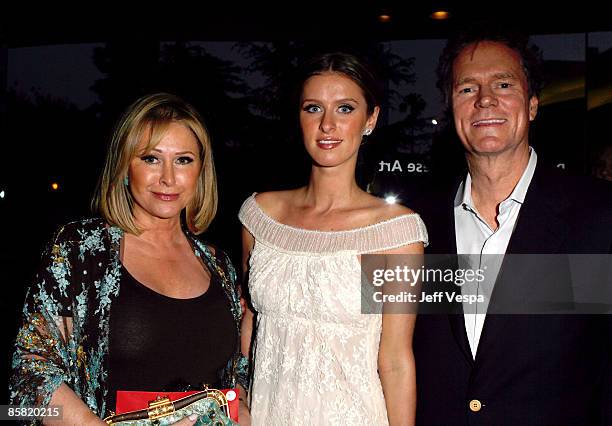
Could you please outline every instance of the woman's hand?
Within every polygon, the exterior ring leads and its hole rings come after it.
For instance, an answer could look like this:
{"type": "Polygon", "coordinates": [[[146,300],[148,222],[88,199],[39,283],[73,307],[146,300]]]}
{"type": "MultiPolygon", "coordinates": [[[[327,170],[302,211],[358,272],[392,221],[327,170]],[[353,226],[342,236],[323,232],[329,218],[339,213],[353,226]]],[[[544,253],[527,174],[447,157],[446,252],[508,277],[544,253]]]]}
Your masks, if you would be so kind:
{"type": "Polygon", "coordinates": [[[239,425],[242,426],[251,426],[251,417],[249,408],[246,403],[244,399],[240,399],[239,404],[239,425]]]}
{"type": "MultiPolygon", "coordinates": [[[[193,425],[196,421],[198,417],[195,413],[190,416],[186,417],[175,423],[173,423],[173,426],[189,426],[193,425]]],[[[247,409],[245,404],[246,412],[243,413],[241,405],[239,414],[240,420],[240,426],[250,426],[251,424],[250,418],[250,414],[247,409]]]]}
{"type": "Polygon", "coordinates": [[[173,423],[173,426],[189,426],[193,425],[196,421],[198,417],[197,414],[193,414],[189,416],[184,418],[177,422],[173,423]]]}

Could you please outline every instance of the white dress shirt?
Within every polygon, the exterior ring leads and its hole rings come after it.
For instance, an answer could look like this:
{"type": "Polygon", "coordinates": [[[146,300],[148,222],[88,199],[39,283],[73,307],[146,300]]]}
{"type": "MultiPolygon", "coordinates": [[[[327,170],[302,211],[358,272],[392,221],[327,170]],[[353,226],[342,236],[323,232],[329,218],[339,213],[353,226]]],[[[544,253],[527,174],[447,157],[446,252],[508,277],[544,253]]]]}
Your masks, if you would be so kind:
{"type": "Polygon", "coordinates": [[[460,262],[468,262],[469,265],[460,265],[460,267],[468,267],[474,269],[485,268],[485,280],[477,284],[472,288],[462,287],[462,293],[484,295],[485,304],[473,304],[463,303],[465,326],[472,354],[475,359],[486,315],[486,308],[497,277],[503,256],[482,256],[495,254],[504,255],[513,231],[523,202],[534,173],[537,161],[537,156],[534,150],[530,147],[530,157],[527,165],[519,181],[509,197],[500,203],[497,218],[498,226],[497,230],[492,230],[475,208],[471,194],[471,177],[469,173],[458,189],[455,199],[454,213],[457,254],[470,256],[460,256],[460,262]]]}

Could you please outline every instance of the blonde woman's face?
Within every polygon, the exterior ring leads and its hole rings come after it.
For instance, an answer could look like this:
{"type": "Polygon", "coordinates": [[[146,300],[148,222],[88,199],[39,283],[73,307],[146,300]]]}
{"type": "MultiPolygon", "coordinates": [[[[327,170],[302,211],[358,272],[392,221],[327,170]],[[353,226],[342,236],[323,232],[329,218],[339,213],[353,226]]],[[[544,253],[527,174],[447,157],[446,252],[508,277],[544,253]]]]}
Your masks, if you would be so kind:
{"type": "Polygon", "coordinates": [[[143,152],[147,145],[145,140],[141,141],[129,167],[129,186],[134,202],[133,214],[138,223],[147,223],[160,219],[180,219],[180,213],[191,201],[195,194],[201,168],[200,147],[195,136],[190,129],[179,123],[171,123],[160,142],[151,151],[143,152]]]}

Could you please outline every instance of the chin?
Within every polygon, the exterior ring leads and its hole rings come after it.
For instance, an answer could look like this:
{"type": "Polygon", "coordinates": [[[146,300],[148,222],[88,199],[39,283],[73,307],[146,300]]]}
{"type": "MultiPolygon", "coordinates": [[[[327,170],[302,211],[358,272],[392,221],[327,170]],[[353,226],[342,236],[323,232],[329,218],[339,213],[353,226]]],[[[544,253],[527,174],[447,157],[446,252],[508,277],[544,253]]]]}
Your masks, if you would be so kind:
{"type": "Polygon", "coordinates": [[[469,147],[472,152],[480,154],[495,154],[500,153],[506,151],[511,148],[511,145],[506,142],[502,141],[497,138],[486,138],[473,143],[471,143],[469,147]]]}
{"type": "Polygon", "coordinates": [[[159,219],[172,219],[178,217],[180,217],[181,211],[182,210],[172,209],[152,209],[148,211],[145,212],[150,216],[159,219]]]}
{"type": "MultiPolygon", "coordinates": [[[[335,152],[328,153],[315,153],[318,155],[311,155],[312,163],[320,167],[334,167],[339,166],[351,161],[352,156],[345,153],[335,152]]],[[[355,153],[354,158],[358,157],[355,153]]]]}
{"type": "Polygon", "coordinates": [[[331,158],[316,157],[312,157],[312,161],[315,165],[323,167],[332,167],[341,164],[341,162],[336,159],[331,158]]]}
{"type": "Polygon", "coordinates": [[[340,161],[338,160],[333,161],[331,160],[323,161],[325,160],[319,161],[317,159],[313,159],[313,164],[316,166],[324,168],[331,168],[341,166],[347,163],[347,160],[340,161]]]}

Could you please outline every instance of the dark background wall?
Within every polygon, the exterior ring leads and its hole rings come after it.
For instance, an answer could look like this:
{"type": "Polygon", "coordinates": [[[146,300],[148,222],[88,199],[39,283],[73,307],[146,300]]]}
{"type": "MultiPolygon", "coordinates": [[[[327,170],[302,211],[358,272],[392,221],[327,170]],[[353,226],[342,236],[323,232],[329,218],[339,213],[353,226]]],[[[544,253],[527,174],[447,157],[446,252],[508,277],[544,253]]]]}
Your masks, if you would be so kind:
{"type": "MultiPolygon", "coordinates": [[[[606,176],[606,167],[612,167],[612,139],[608,128],[612,118],[612,27],[587,4],[553,12],[546,6],[517,2],[503,15],[474,3],[462,9],[459,5],[425,2],[418,6],[370,5],[348,10],[308,7],[269,10],[229,8],[198,10],[181,8],[150,14],[108,10],[84,13],[77,19],[56,9],[7,20],[2,28],[0,51],[0,107],[2,130],[0,181],[0,234],[1,306],[3,330],[1,366],[7,372],[12,344],[26,286],[33,276],[43,246],[58,225],[90,215],[88,205],[100,171],[111,128],[124,108],[142,94],[162,90],[182,95],[202,112],[213,138],[215,161],[219,178],[220,213],[205,237],[226,250],[237,263],[240,257],[238,212],[241,202],[252,192],[298,186],[307,178],[308,164],[296,127],[296,110],[289,97],[291,76],[299,62],[314,52],[332,49],[350,50],[371,59],[385,83],[386,93],[381,121],[370,141],[363,147],[357,172],[360,185],[381,196],[395,195],[405,204],[432,179],[443,179],[462,164],[462,155],[435,88],[433,70],[447,35],[459,26],[482,20],[521,27],[543,50],[547,82],[531,140],[542,160],[575,173],[606,176]],[[440,6],[450,11],[450,20],[434,21],[428,15],[440,6]],[[380,19],[382,13],[390,14],[388,23],[380,19]]],[[[1,405],[8,397],[3,384],[1,405]]]]}

